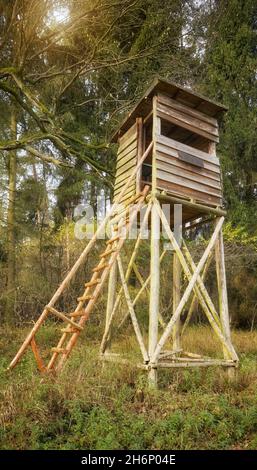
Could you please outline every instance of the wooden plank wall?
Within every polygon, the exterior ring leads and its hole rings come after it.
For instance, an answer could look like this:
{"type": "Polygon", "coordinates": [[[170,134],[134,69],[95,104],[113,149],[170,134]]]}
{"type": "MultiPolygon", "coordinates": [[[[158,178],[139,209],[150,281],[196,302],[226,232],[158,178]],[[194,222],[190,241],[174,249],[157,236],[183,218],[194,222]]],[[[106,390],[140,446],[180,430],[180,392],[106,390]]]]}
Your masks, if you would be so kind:
{"type": "MultiPolygon", "coordinates": [[[[199,202],[214,206],[220,206],[222,202],[222,198],[219,161],[216,155],[202,151],[185,144],[161,135],[157,135],[156,152],[157,174],[157,187],[177,196],[177,195],[193,199],[199,202]]],[[[194,109],[184,105],[162,94],[158,94],[157,103],[157,116],[178,126],[186,129],[207,139],[210,143],[210,149],[212,142],[218,142],[218,124],[216,119],[208,116],[194,109]]]]}
{"type": "MultiPolygon", "coordinates": [[[[208,153],[172,139],[158,134],[156,138],[157,188],[168,192],[173,195],[184,197],[212,206],[220,206],[222,202],[222,196],[219,161],[215,153],[208,153]]],[[[193,134],[197,134],[209,144],[209,148],[215,148],[215,143],[219,141],[217,120],[194,109],[177,102],[165,95],[157,94],[157,117],[189,131],[193,134]]],[[[123,187],[137,163],[138,143],[138,123],[137,122],[120,138],[117,159],[114,194],[114,201],[116,201],[123,187]]],[[[131,197],[136,193],[136,177],[130,185],[122,199],[121,204],[126,204],[131,197]]]]}
{"type": "MultiPolygon", "coordinates": [[[[117,159],[115,180],[114,193],[114,202],[116,201],[119,195],[127,180],[130,176],[133,170],[137,164],[137,149],[138,145],[137,132],[137,123],[136,123],[120,138],[117,159]]],[[[120,204],[124,204],[135,194],[136,190],[136,177],[131,183],[128,188],[121,201],[120,200],[120,204]]]]}
{"type": "Polygon", "coordinates": [[[208,116],[201,112],[193,108],[186,106],[167,96],[158,93],[157,100],[157,115],[161,118],[173,124],[193,132],[206,138],[211,141],[218,143],[219,141],[218,123],[216,119],[212,117],[208,116]]]}
{"type": "Polygon", "coordinates": [[[173,194],[187,197],[195,200],[201,202],[215,206],[221,205],[222,199],[220,176],[220,170],[219,161],[217,157],[193,148],[163,136],[157,135],[156,152],[157,176],[157,187],[173,194]],[[191,161],[194,161],[195,156],[197,165],[184,161],[183,158],[185,154],[192,157],[191,161]]]}

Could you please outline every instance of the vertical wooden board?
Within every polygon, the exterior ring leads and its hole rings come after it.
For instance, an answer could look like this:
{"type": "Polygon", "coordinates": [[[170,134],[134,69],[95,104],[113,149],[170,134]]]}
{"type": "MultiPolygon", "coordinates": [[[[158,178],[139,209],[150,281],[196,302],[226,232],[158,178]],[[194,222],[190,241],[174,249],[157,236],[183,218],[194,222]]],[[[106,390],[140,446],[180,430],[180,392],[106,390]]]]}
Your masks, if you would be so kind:
{"type": "MultiPolygon", "coordinates": [[[[151,248],[150,271],[150,293],[149,316],[149,328],[148,351],[151,362],[153,360],[158,340],[158,326],[159,304],[160,282],[160,253],[159,255],[160,247],[160,218],[155,204],[153,204],[151,214],[151,248]]],[[[149,373],[149,383],[156,387],[157,383],[157,374],[156,369],[152,368],[149,373]]]]}
{"type": "MultiPolygon", "coordinates": [[[[220,317],[222,328],[223,333],[226,339],[229,343],[231,342],[230,323],[229,319],[228,302],[226,279],[225,265],[224,248],[222,231],[220,231],[216,244],[215,249],[216,267],[217,279],[218,291],[219,303],[220,317]]],[[[227,359],[229,358],[227,354],[226,350],[224,350],[224,358],[227,359]]],[[[217,219],[216,224],[220,221],[217,219]]]]}
{"type": "Polygon", "coordinates": [[[153,146],[152,159],[152,182],[151,180],[152,186],[152,192],[155,193],[156,191],[157,176],[156,159],[157,154],[156,149],[158,137],[161,131],[161,125],[160,120],[157,115],[157,96],[153,97],[153,121],[152,136],[152,140],[154,144],[153,146]]]}
{"type": "MultiPolygon", "coordinates": [[[[144,140],[143,129],[143,119],[141,118],[137,118],[137,144],[138,142],[137,149],[137,163],[143,154],[144,148],[144,143],[143,138],[144,140]]],[[[142,167],[141,167],[136,176],[136,192],[139,192],[140,190],[142,175],[142,167]]]]}
{"type": "Polygon", "coordinates": [[[137,132],[137,127],[135,122],[126,132],[126,134],[125,132],[121,138],[120,136],[119,143],[119,147],[123,147],[128,139],[130,139],[132,135],[136,134],[137,132]]]}
{"type": "MultiPolygon", "coordinates": [[[[122,189],[131,175],[133,171],[137,164],[138,150],[138,134],[139,130],[137,121],[121,138],[119,142],[119,147],[117,156],[116,171],[115,183],[114,188],[114,201],[117,200],[122,189]]],[[[136,185],[137,175],[135,175],[135,180],[131,181],[131,182],[127,190],[122,199],[122,203],[135,194],[136,189],[136,185]]]]}
{"type": "MultiPolygon", "coordinates": [[[[109,327],[109,325],[111,317],[115,302],[116,297],[117,275],[117,261],[114,261],[114,262],[110,270],[108,284],[108,293],[107,298],[106,313],[105,330],[106,332],[109,327]]],[[[109,334],[108,349],[110,348],[110,343],[111,337],[109,334]]]]}

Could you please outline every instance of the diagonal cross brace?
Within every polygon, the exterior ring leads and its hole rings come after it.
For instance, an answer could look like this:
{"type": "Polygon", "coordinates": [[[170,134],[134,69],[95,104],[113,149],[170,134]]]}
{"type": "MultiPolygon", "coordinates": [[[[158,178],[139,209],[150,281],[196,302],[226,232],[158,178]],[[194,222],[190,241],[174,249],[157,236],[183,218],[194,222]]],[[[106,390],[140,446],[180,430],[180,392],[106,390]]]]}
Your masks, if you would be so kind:
{"type": "Polygon", "coordinates": [[[124,292],[125,297],[128,307],[132,322],[135,333],[138,341],[143,358],[146,363],[150,362],[149,361],[149,357],[146,349],[144,343],[143,338],[138,321],[136,316],[131,298],[129,292],[125,278],[120,255],[118,255],[117,259],[120,276],[122,285],[124,292]]]}
{"type": "MultiPolygon", "coordinates": [[[[125,278],[126,282],[128,280],[133,266],[134,261],[136,257],[142,238],[143,231],[148,221],[150,211],[152,206],[152,202],[149,202],[146,210],[136,242],[134,248],[131,258],[126,271],[125,278]]],[[[110,314],[109,322],[105,330],[102,340],[101,344],[100,349],[101,354],[103,354],[105,350],[107,344],[110,331],[112,322],[121,300],[123,288],[121,287],[116,298],[111,315],[110,314]]]]}
{"type": "MultiPolygon", "coordinates": [[[[144,290],[146,290],[150,282],[151,278],[151,273],[144,282],[133,300],[133,306],[137,303],[142,294],[144,290]]],[[[127,312],[124,316],[119,325],[118,324],[118,329],[119,329],[123,326],[125,322],[128,318],[129,317],[129,313],[127,312]]],[[[161,263],[163,259],[167,252],[167,250],[164,250],[161,255],[159,261],[161,263]]],[[[166,326],[166,322],[165,324],[163,318],[159,318],[160,323],[162,327],[166,326]]]]}
{"type": "MultiPolygon", "coordinates": [[[[204,284],[203,279],[204,278],[199,275],[197,281],[198,287],[200,288],[202,296],[203,296],[208,307],[213,316],[214,319],[219,327],[221,327],[221,324],[220,319],[213,303],[204,284]]],[[[184,240],[182,241],[184,250],[185,258],[186,258],[192,272],[194,272],[196,268],[196,266],[190,253],[184,240]]],[[[207,259],[206,262],[205,267],[207,266],[208,258],[210,258],[212,253],[211,251],[210,254],[207,259]]]]}
{"type": "MultiPolygon", "coordinates": [[[[186,329],[186,328],[190,321],[194,312],[199,301],[198,297],[197,296],[195,292],[194,295],[192,299],[190,307],[181,332],[181,336],[183,335],[186,329]]],[[[213,252],[211,252],[207,260],[204,268],[202,274],[202,281],[204,282],[210,265],[213,257],[213,252]]]]}
{"type": "Polygon", "coordinates": [[[198,288],[196,288],[200,272],[201,272],[210,253],[214,247],[219,233],[222,227],[224,221],[224,217],[221,217],[217,225],[206,249],[198,265],[195,270],[193,275],[191,274],[186,261],[180,248],[178,245],[165,216],[157,199],[155,202],[160,217],[168,236],[186,274],[189,278],[189,283],[183,295],[177,308],[169,322],[158,343],[151,359],[152,364],[156,362],[163,347],[170,335],[175,324],[186,304],[194,288],[198,297],[212,327],[227,351],[232,360],[237,360],[237,356],[232,345],[228,344],[221,331],[208,308],[202,295],[198,288]]]}

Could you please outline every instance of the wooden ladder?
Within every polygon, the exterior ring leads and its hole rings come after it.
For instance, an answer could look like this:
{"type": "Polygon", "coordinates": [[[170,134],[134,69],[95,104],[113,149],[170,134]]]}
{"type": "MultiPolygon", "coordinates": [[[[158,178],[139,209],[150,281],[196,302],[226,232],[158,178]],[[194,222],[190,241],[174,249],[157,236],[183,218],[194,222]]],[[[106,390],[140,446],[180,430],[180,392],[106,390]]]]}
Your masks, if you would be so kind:
{"type": "Polygon", "coordinates": [[[129,230],[136,218],[138,213],[144,204],[146,196],[149,190],[149,186],[146,186],[143,191],[139,193],[130,200],[123,213],[115,212],[111,221],[115,232],[111,239],[106,242],[106,248],[99,256],[98,264],[92,270],[92,275],[89,281],[85,283],[83,295],[77,298],[77,308],[72,312],[67,314],[58,311],[51,305],[47,305],[42,314],[42,323],[38,322],[39,326],[37,329],[33,328],[10,365],[9,369],[13,368],[24,353],[27,345],[30,345],[35,357],[38,368],[41,372],[60,371],[75,345],[80,334],[83,330],[83,326],[93,309],[102,290],[110,270],[122,248],[129,230]],[[52,314],[67,323],[66,327],[61,329],[62,334],[56,347],[51,349],[52,354],[48,365],[45,367],[35,340],[35,335],[44,320],[48,314],[52,314]]]}

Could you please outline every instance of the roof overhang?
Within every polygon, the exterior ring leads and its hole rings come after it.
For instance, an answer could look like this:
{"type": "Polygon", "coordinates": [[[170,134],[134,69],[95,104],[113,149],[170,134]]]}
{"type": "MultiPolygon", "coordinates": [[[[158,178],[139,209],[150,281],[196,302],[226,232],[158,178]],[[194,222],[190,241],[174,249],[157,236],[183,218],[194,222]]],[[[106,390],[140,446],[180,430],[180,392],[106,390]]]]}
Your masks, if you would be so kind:
{"type": "Polygon", "coordinates": [[[183,87],[173,82],[165,80],[160,78],[156,78],[135,106],[128,114],[119,127],[112,136],[111,141],[112,143],[116,143],[121,136],[133,125],[137,117],[146,117],[152,109],[152,99],[158,92],[163,93],[183,104],[195,109],[209,116],[217,118],[224,112],[228,110],[228,108],[221,104],[209,99],[202,95],[188,88],[183,87]]]}

